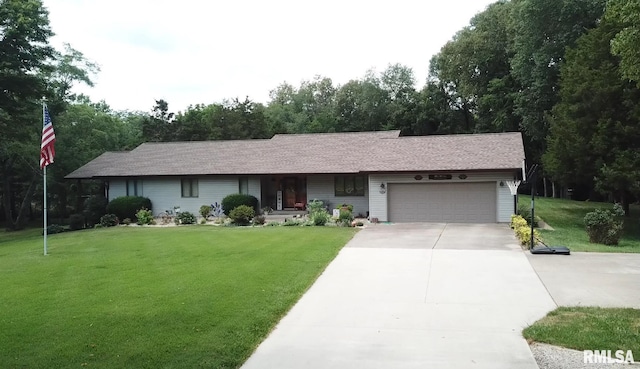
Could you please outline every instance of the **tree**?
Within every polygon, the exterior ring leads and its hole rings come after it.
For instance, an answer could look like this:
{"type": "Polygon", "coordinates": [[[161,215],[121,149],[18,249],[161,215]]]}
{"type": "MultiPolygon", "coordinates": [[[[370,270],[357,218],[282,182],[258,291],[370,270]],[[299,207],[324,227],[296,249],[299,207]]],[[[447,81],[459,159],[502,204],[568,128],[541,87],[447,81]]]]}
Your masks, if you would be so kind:
{"type": "Polygon", "coordinates": [[[387,94],[379,85],[377,80],[366,79],[368,80],[351,80],[339,88],[336,94],[336,104],[337,130],[342,131],[370,131],[381,130],[387,122],[388,111],[387,113],[387,94]]]}
{"type": "Polygon", "coordinates": [[[561,67],[560,101],[554,108],[548,150],[544,157],[545,168],[557,179],[568,185],[583,185],[590,188],[594,187],[601,192],[611,192],[617,200],[621,202],[628,214],[630,194],[637,193],[640,182],[640,111],[636,106],[640,98],[640,88],[622,77],[619,58],[611,54],[610,42],[620,30],[619,24],[605,20],[578,40],[576,47],[567,51],[565,64],[561,67]]]}
{"type": "Polygon", "coordinates": [[[418,123],[417,120],[417,100],[418,94],[415,88],[416,83],[414,73],[412,69],[406,66],[399,64],[393,64],[388,66],[386,70],[382,72],[379,79],[382,90],[386,92],[388,101],[387,105],[388,117],[388,121],[384,127],[386,129],[400,129],[403,135],[409,135],[414,134],[418,123]]]}
{"type": "Polygon", "coordinates": [[[640,26],[638,22],[640,18],[640,3],[636,0],[608,0],[605,15],[607,21],[615,23],[620,27],[620,31],[612,38],[611,49],[613,53],[621,58],[620,68],[624,77],[636,81],[640,87],[640,47],[640,26]]]}
{"type": "Polygon", "coordinates": [[[558,101],[559,79],[560,67],[563,63],[566,48],[574,46],[577,39],[588,30],[595,27],[603,13],[606,0],[514,0],[512,33],[515,35],[513,47],[514,56],[511,60],[511,73],[517,83],[522,87],[515,101],[516,112],[521,120],[521,129],[527,140],[528,158],[537,163],[545,150],[546,138],[549,133],[549,112],[558,101]]]}
{"type": "Polygon", "coordinates": [[[475,132],[500,132],[517,130],[519,121],[514,113],[514,100],[519,88],[511,75],[510,59],[514,56],[512,50],[513,38],[510,30],[512,21],[513,3],[501,1],[491,5],[483,12],[472,18],[469,25],[457,33],[452,40],[448,42],[433,59],[431,77],[440,84],[450,97],[453,108],[463,114],[463,127],[451,127],[454,131],[475,132]]]}
{"type": "Polygon", "coordinates": [[[175,114],[168,111],[168,102],[162,99],[154,101],[156,103],[152,109],[152,113],[143,120],[142,125],[142,135],[145,141],[153,142],[172,141],[172,137],[174,137],[171,126],[175,114]]]}
{"type": "Polygon", "coordinates": [[[3,137],[0,143],[0,156],[2,179],[2,192],[4,215],[8,229],[19,229],[23,227],[35,188],[35,184],[40,172],[37,164],[39,135],[41,131],[39,99],[47,94],[45,76],[53,68],[49,65],[54,52],[47,42],[52,34],[49,26],[48,14],[40,0],[5,0],[0,2],[0,87],[0,127],[3,137]]]}

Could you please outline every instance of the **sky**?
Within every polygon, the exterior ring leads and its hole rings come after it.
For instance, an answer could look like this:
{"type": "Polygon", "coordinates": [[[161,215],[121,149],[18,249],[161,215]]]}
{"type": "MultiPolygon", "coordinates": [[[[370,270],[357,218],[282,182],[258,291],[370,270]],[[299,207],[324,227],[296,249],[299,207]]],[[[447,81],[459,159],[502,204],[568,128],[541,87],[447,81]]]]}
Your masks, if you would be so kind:
{"type": "Polygon", "coordinates": [[[43,0],[54,34],[50,43],[61,51],[66,42],[102,68],[93,79],[95,87],[77,86],[74,92],[88,94],[93,101],[105,100],[114,110],[150,111],[157,99],[167,100],[170,112],[184,111],[189,105],[218,103],[228,99],[247,97],[253,101],[268,103],[270,91],[286,81],[297,88],[302,80],[311,80],[317,75],[331,78],[335,86],[363,77],[368,70],[384,71],[388,65],[398,63],[413,68],[419,88],[423,86],[428,75],[429,59],[477,14],[496,0],[396,0],[392,1],[318,0],[231,0],[43,0]]]}

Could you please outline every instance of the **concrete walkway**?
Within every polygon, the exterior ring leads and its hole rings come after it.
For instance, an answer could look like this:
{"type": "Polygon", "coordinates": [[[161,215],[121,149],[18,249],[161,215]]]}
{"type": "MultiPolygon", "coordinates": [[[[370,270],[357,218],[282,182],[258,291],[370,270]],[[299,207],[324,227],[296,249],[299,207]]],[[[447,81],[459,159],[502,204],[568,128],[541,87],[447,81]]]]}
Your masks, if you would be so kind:
{"type": "Polygon", "coordinates": [[[556,307],[506,225],[403,224],[399,225],[378,225],[359,232],[328,267],[322,275],[244,365],[244,369],[265,368],[500,368],[538,368],[530,350],[520,331],[556,307]]]}

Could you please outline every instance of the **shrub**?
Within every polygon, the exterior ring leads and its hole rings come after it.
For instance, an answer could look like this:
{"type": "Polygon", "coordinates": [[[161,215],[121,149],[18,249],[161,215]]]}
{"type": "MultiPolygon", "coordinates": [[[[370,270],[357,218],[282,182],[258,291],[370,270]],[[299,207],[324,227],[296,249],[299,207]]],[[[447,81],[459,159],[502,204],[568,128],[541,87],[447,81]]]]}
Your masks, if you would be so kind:
{"type": "Polygon", "coordinates": [[[47,234],[54,234],[61,233],[65,231],[65,228],[60,225],[56,224],[52,224],[47,226],[47,234]]]}
{"type": "Polygon", "coordinates": [[[268,206],[261,208],[262,214],[271,214],[273,211],[274,210],[270,207],[268,206]]]}
{"type": "Polygon", "coordinates": [[[266,220],[265,216],[263,215],[256,215],[253,219],[252,223],[255,225],[264,225],[266,220]]]}
{"type": "Polygon", "coordinates": [[[344,203],[337,206],[336,209],[341,209],[339,210],[343,211],[343,209],[348,210],[351,214],[353,211],[353,206],[352,204],[348,204],[344,203]]]}
{"type": "Polygon", "coordinates": [[[144,197],[136,196],[124,196],[113,199],[107,206],[107,212],[114,214],[119,218],[123,219],[126,218],[135,218],[138,210],[145,208],[146,209],[152,209],[151,203],[150,199],[144,197]]]}
{"type": "Polygon", "coordinates": [[[151,210],[144,208],[139,209],[136,214],[137,224],[140,225],[150,225],[154,220],[153,215],[151,210]]]}
{"type": "Polygon", "coordinates": [[[337,222],[338,225],[345,226],[351,226],[351,222],[354,220],[353,215],[351,211],[345,210],[340,210],[340,213],[337,222]]]}
{"type": "MultiPolygon", "coordinates": [[[[511,226],[514,230],[516,237],[520,242],[524,246],[528,249],[532,248],[531,247],[531,227],[523,217],[519,215],[512,215],[511,226]]],[[[542,238],[537,230],[534,230],[534,242],[542,242],[542,238]]]]}
{"type": "MultiPolygon", "coordinates": [[[[518,204],[518,214],[530,224],[531,218],[531,211],[530,207],[524,204],[520,204],[519,206],[518,204]]],[[[534,227],[538,227],[538,223],[539,217],[536,216],[534,219],[534,227]]]]}
{"type": "Polygon", "coordinates": [[[245,194],[232,194],[227,196],[222,200],[221,204],[223,211],[225,215],[229,216],[232,210],[233,210],[239,206],[244,205],[250,207],[254,210],[254,215],[258,208],[258,199],[253,196],[245,194]]]}
{"type": "Polygon", "coordinates": [[[323,226],[327,224],[331,218],[331,215],[323,208],[324,209],[314,211],[310,213],[309,217],[312,223],[317,226],[323,226]]]}
{"type": "Polygon", "coordinates": [[[512,214],[511,219],[510,227],[515,230],[515,229],[520,227],[524,227],[528,226],[527,222],[522,216],[518,215],[513,215],[512,214]]]}
{"type": "Polygon", "coordinates": [[[304,220],[295,218],[293,219],[285,219],[285,221],[280,225],[285,226],[301,226],[306,225],[306,222],[304,220]]]}
{"type": "Polygon", "coordinates": [[[100,218],[107,213],[106,209],[109,202],[107,198],[101,195],[94,195],[89,197],[85,200],[83,209],[83,213],[86,223],[92,226],[99,222],[100,218]]]}
{"type": "Polygon", "coordinates": [[[599,243],[607,245],[617,245],[622,235],[623,227],[623,222],[618,218],[625,214],[622,208],[617,202],[613,207],[613,211],[600,209],[596,209],[592,212],[587,213],[584,218],[584,222],[586,227],[586,231],[589,237],[589,241],[592,243],[599,243]]]}
{"type": "Polygon", "coordinates": [[[221,217],[224,213],[222,207],[222,205],[217,202],[215,202],[215,203],[211,205],[212,210],[211,211],[212,215],[215,217],[221,217]]]}
{"type": "Polygon", "coordinates": [[[197,220],[195,215],[191,212],[185,211],[186,212],[182,212],[178,213],[175,219],[176,224],[184,224],[182,225],[191,224],[196,224],[197,220]]]}
{"type": "Polygon", "coordinates": [[[130,225],[132,221],[131,220],[130,218],[125,218],[121,223],[125,225],[130,225]]]}
{"type": "Polygon", "coordinates": [[[104,214],[100,219],[100,225],[103,227],[112,227],[118,225],[119,223],[118,217],[114,214],[104,214]]]}
{"type": "Polygon", "coordinates": [[[310,214],[311,214],[318,211],[326,210],[326,208],[323,201],[315,199],[313,200],[307,204],[307,209],[308,209],[310,214]]]}
{"type": "Polygon", "coordinates": [[[69,226],[70,230],[79,230],[84,228],[84,224],[85,224],[84,220],[84,216],[81,214],[72,214],[69,219],[69,226]]]}
{"type": "MultiPolygon", "coordinates": [[[[252,207],[245,205],[240,205],[235,208],[229,213],[229,217],[234,224],[241,225],[248,225],[255,215],[255,211],[252,207]]],[[[224,204],[223,207],[224,209],[224,204]]]]}
{"type": "Polygon", "coordinates": [[[213,206],[211,205],[202,205],[199,210],[200,215],[204,218],[206,219],[211,213],[213,209],[213,206]]]}
{"type": "Polygon", "coordinates": [[[205,225],[207,222],[208,221],[204,218],[202,219],[201,219],[200,223],[201,225],[205,225]]]}

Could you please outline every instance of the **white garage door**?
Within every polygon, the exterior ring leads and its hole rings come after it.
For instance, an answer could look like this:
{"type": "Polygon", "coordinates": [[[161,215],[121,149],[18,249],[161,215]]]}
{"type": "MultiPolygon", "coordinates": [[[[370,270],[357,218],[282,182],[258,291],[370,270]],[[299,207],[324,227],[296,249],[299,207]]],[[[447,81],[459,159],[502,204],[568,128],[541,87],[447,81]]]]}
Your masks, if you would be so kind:
{"type": "Polygon", "coordinates": [[[476,183],[400,184],[389,184],[388,197],[389,220],[393,222],[444,222],[467,223],[493,223],[497,222],[496,205],[496,182],[480,182],[476,183]]]}

